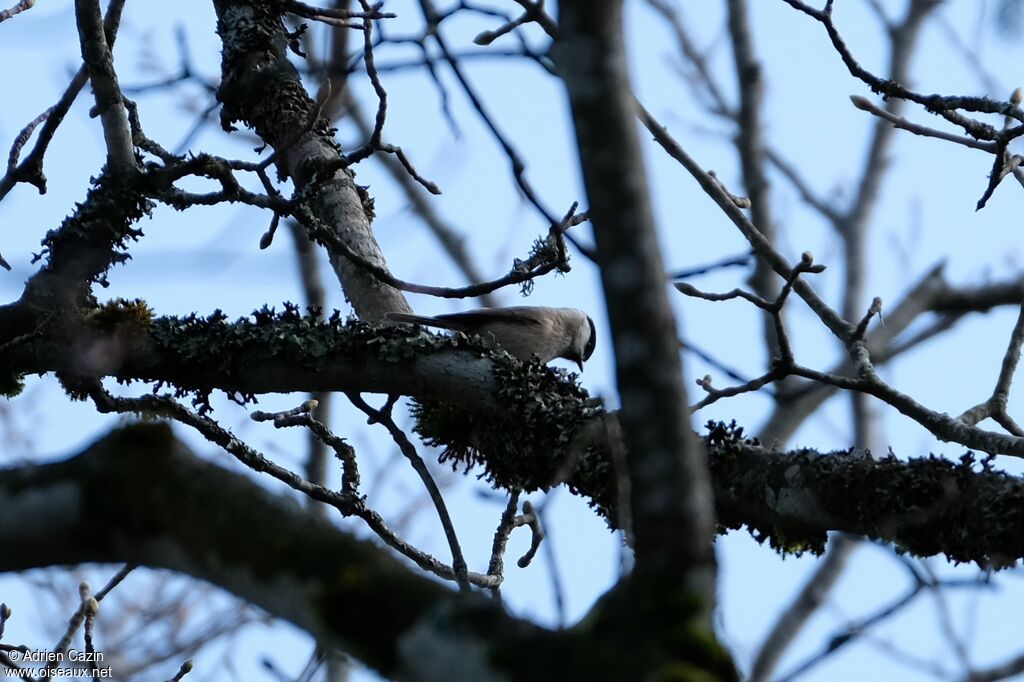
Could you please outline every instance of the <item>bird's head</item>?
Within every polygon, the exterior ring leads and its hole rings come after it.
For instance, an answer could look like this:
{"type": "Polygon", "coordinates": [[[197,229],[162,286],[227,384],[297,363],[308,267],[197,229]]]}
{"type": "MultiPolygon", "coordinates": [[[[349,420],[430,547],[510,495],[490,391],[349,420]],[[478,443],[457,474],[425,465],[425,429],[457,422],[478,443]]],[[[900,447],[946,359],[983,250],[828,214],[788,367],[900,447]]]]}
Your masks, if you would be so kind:
{"type": "Polygon", "coordinates": [[[570,346],[562,357],[576,363],[582,373],[584,363],[592,356],[596,345],[596,330],[593,320],[587,315],[580,313],[580,318],[576,323],[570,337],[571,341],[570,346]]]}

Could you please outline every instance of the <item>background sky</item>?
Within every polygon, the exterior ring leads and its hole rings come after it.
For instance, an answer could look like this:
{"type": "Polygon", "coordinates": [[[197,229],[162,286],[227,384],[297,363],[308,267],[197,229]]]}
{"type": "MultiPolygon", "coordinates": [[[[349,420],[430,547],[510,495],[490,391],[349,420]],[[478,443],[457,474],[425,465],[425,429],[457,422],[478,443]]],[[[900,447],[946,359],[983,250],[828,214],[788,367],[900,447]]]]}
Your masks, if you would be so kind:
{"type": "MultiPolygon", "coordinates": [[[[1006,181],[982,212],[974,212],[992,161],[982,153],[900,132],[892,151],[891,173],[873,219],[869,294],[890,302],[940,260],[952,282],[974,284],[1020,273],[1020,186],[1006,181]]],[[[131,249],[132,261],[113,270],[104,297],[144,298],[159,314],[210,313],[215,307],[238,317],[264,305],[302,300],[291,241],[283,230],[266,252],[257,247],[270,217],[252,206],[195,207],[184,216],[163,206],[143,226],[146,236],[131,249]]],[[[445,121],[437,88],[420,69],[384,70],[382,80],[390,95],[385,139],[403,147],[421,173],[442,187],[434,205],[462,234],[486,277],[502,275],[547,227],[516,192],[504,157],[445,68],[441,68],[458,134],[445,121]]],[[[872,120],[849,103],[850,94],[871,95],[849,76],[820,25],[777,0],[751,1],[751,24],[766,83],[766,134],[821,194],[840,205],[852,195],[872,120]]],[[[194,82],[158,94],[131,91],[175,72],[179,63],[174,27],[182,26],[195,70],[212,84],[219,78],[219,51],[211,2],[128,3],[114,55],[122,86],[138,102],[146,134],[172,150],[187,136],[210,97],[194,82]]],[[[527,61],[476,58],[463,64],[491,114],[526,162],[528,179],[554,213],[563,213],[582,193],[566,102],[558,82],[527,61]]],[[[18,297],[42,237],[72,211],[103,162],[103,140],[98,120],[87,117],[92,98],[84,93],[60,129],[47,157],[48,194],[20,185],[0,203],[0,251],[15,269],[0,273],[0,301],[18,297]]],[[[634,83],[639,98],[699,163],[714,170],[734,193],[743,193],[728,126],[704,113],[681,77],[672,33],[645,3],[628,4],[627,25],[634,83]]],[[[1006,98],[1019,81],[1020,36],[998,37],[988,4],[974,0],[949,0],[923,32],[910,86],[920,91],[1006,98]],[[987,85],[951,36],[969,46],[995,80],[987,85]]],[[[0,147],[57,98],[80,60],[71,0],[52,0],[0,25],[5,105],[0,108],[0,147]]],[[[952,333],[881,370],[887,381],[939,411],[957,414],[988,396],[1017,311],[1002,310],[965,319],[952,333]]],[[[813,557],[780,557],[742,531],[720,537],[720,632],[741,666],[747,665],[777,615],[817,564],[813,557]]],[[[741,236],[689,176],[643,135],[666,268],[678,271],[745,251],[741,236]]],[[[921,662],[907,666],[909,655],[956,673],[956,660],[943,633],[942,606],[928,597],[800,679],[808,680],[935,679],[921,662]]],[[[98,416],[90,405],[69,402],[51,377],[31,378],[23,396],[0,407],[0,441],[5,464],[61,458],[106,431],[121,418],[98,416]]],[[[568,624],[581,617],[622,570],[622,542],[564,489],[549,496],[548,527],[568,624]]],[[[424,507],[419,484],[397,461],[393,446],[338,400],[331,425],[357,447],[372,504],[393,521],[419,510],[403,527],[408,540],[444,559],[448,556],[438,522],[424,507]]],[[[463,281],[378,163],[368,159],[356,171],[376,201],[375,232],[394,273],[405,280],[457,286],[463,281]]],[[[783,661],[780,673],[817,651],[845,624],[890,602],[909,588],[908,572],[887,548],[865,546],[858,551],[837,589],[783,661]]],[[[1004,572],[989,589],[946,594],[946,609],[978,665],[1017,655],[1024,590],[1019,573],[1004,572]]],[[[759,314],[742,301],[713,304],[674,297],[682,335],[751,376],[765,366],[759,314]]],[[[596,269],[579,255],[570,274],[538,280],[529,304],[584,307],[597,320],[601,336],[582,383],[614,407],[613,360],[596,269]]],[[[811,282],[834,305],[842,289],[841,250],[830,229],[805,208],[785,179],[772,175],[782,252],[794,260],[805,249],[831,268],[811,282]]],[[[245,640],[205,651],[189,679],[224,679],[218,656],[235,654],[239,679],[270,679],[257,661],[267,655],[289,674],[298,674],[311,644],[290,625],[248,627],[245,640]]],[[[483,570],[503,501],[475,480],[437,468],[472,569],[483,570]]],[[[5,641],[52,647],[75,603],[40,613],[41,595],[31,575],[0,577],[0,598],[16,610],[5,641]]],[[[547,553],[524,571],[513,566],[530,539],[519,530],[510,543],[505,594],[511,611],[550,625],[559,623],[547,553]]],[[[305,456],[302,434],[276,431],[223,400],[214,401],[221,422],[278,461],[300,469],[305,456]]],[[[684,15],[731,98],[735,89],[721,2],[680,0],[684,15]]],[[[865,2],[836,2],[836,22],[860,63],[879,74],[887,60],[881,28],[865,2]]],[[[839,357],[838,347],[801,302],[792,304],[789,317],[798,361],[825,369],[839,357]]],[[[883,406],[884,440],[899,457],[963,454],[883,406]]],[[[791,442],[827,451],[850,443],[846,400],[832,400],[791,442]]],[[[214,119],[190,141],[189,148],[254,161],[257,140],[244,132],[225,136],[214,119]]],[[[771,407],[764,395],[719,402],[695,416],[694,423],[735,419],[752,433],[771,407]]],[[[445,37],[461,51],[474,49],[470,39],[496,21],[468,16],[444,23],[445,37]]],[[[414,0],[389,0],[392,36],[419,30],[420,16],[414,0]]],[[[735,268],[692,280],[703,290],[724,291],[744,283],[746,271],[735,268]]],[[[417,59],[416,48],[395,45],[376,53],[381,69],[417,59]]],[[[474,305],[410,295],[414,309],[427,314],[474,305]]],[[[178,431],[199,450],[227,468],[238,465],[185,430],[178,431]]],[[[293,408],[300,396],[270,396],[259,399],[263,410],[293,408]]],[[[326,270],[329,307],[349,311],[332,274],[326,270]]],[[[942,576],[974,577],[978,569],[928,562],[942,576]]],[[[364,107],[375,103],[368,83],[357,75],[350,85],[364,107]]],[[[344,121],[338,137],[350,149],[361,140],[344,121]]],[[[119,590],[143,590],[148,578],[134,573],[119,590]]],[[[688,356],[689,380],[712,370],[688,356]]],[[[910,106],[907,118],[933,125],[937,119],[910,106]]],[[[103,567],[87,572],[98,585],[116,569],[103,567]]],[[[505,305],[521,302],[516,290],[498,294],[505,305]]],[[[1018,461],[1000,457],[997,465],[1019,473],[1018,461]]],[[[515,3],[496,0],[492,4],[513,13],[515,3]]],[[[905,2],[884,3],[898,17],[905,2]]],[[[494,51],[514,44],[508,37],[493,44],[494,51]]],[[[573,229],[587,243],[589,226],[573,229]]]]}

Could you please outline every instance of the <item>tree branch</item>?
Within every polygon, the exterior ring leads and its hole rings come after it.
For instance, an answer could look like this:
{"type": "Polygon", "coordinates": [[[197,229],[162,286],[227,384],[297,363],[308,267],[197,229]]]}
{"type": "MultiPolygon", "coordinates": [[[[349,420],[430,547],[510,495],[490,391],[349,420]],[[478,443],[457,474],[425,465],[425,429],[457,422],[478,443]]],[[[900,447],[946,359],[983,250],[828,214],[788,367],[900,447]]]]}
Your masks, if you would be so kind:
{"type": "Polygon", "coordinates": [[[211,582],[337,646],[341,646],[384,675],[397,680],[443,680],[460,658],[461,668],[476,671],[475,679],[496,679],[514,664],[520,670],[525,659],[547,658],[528,668],[537,668],[536,679],[555,680],[572,668],[551,664],[553,634],[504,613],[493,601],[477,595],[461,596],[400,563],[374,544],[353,538],[289,500],[271,496],[255,482],[194,457],[163,424],[138,424],[113,431],[77,456],[54,464],[5,469],[0,476],[0,534],[4,539],[0,571],[92,562],[123,562],[169,569],[211,582]],[[433,643],[435,655],[423,657],[423,649],[433,643]]]}
{"type": "Polygon", "coordinates": [[[623,405],[621,415],[631,490],[630,512],[633,523],[638,576],[688,591],[710,613],[714,598],[713,516],[705,469],[696,444],[684,419],[686,400],[673,316],[668,302],[635,121],[635,106],[627,74],[620,0],[606,0],[598,3],[564,2],[560,7],[560,31],[553,55],[563,77],[570,103],[597,246],[597,253],[616,352],[616,378],[623,405]]]}
{"type": "Polygon", "coordinates": [[[113,58],[107,43],[98,0],[75,0],[75,6],[82,57],[94,91],[97,111],[102,123],[107,150],[107,169],[118,176],[137,171],[132,135],[113,64],[113,58]]]}
{"type": "MultiPolygon", "coordinates": [[[[370,229],[372,209],[360,194],[350,171],[343,169],[320,175],[320,170],[343,161],[329,125],[303,87],[298,73],[287,57],[286,51],[289,41],[280,13],[282,8],[268,2],[249,2],[242,0],[214,0],[218,21],[217,31],[223,41],[221,85],[217,97],[223,104],[221,123],[226,130],[232,130],[234,122],[245,122],[265,142],[275,148],[278,167],[295,181],[297,192],[307,203],[317,228],[328,232],[363,260],[386,269],[386,261],[370,229]]],[[[369,321],[384,319],[387,312],[411,312],[401,292],[352,262],[342,254],[331,251],[331,263],[358,316],[369,321]]]]}

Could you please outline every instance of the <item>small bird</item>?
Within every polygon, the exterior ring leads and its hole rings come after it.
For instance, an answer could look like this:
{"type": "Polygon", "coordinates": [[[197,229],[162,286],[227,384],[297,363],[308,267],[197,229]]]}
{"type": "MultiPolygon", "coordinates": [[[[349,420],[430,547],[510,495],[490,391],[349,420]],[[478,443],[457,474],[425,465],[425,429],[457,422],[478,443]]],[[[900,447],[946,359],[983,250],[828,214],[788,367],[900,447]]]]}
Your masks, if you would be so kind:
{"type": "Polygon", "coordinates": [[[593,320],[579,309],[530,306],[485,308],[428,317],[394,312],[385,314],[388,320],[454,330],[470,335],[479,335],[484,338],[491,337],[503,350],[524,361],[536,355],[543,364],[559,357],[575,362],[582,372],[584,362],[590,358],[596,345],[596,332],[593,320]]]}

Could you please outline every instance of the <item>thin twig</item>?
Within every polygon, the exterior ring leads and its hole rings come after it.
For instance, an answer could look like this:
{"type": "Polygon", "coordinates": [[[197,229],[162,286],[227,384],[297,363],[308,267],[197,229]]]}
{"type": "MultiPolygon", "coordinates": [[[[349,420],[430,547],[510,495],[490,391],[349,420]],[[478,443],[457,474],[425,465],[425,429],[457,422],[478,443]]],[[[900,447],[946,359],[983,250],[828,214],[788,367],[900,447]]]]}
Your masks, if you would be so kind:
{"type": "MultiPolygon", "coordinates": [[[[453,568],[411,545],[394,533],[377,513],[367,508],[363,500],[332,491],[320,485],[314,484],[291,471],[278,465],[240,440],[213,420],[189,409],[175,400],[166,396],[148,395],[135,398],[119,398],[112,395],[96,383],[87,387],[87,392],[100,412],[136,413],[145,415],[167,417],[193,428],[205,438],[225,450],[243,464],[257,472],[266,473],[297,491],[337,509],[345,516],[353,515],[362,519],[383,542],[408,558],[421,568],[446,580],[459,580],[453,568]]],[[[496,581],[490,576],[467,572],[465,578],[469,583],[481,587],[491,587],[496,581]]]]}
{"type": "Polygon", "coordinates": [[[971,148],[992,153],[996,152],[997,144],[990,141],[980,141],[973,138],[957,135],[918,124],[913,123],[905,119],[877,106],[865,97],[858,95],[851,95],[850,100],[856,108],[872,114],[889,122],[896,127],[916,135],[930,137],[962,145],[971,148]]]}
{"type": "Polygon", "coordinates": [[[379,410],[371,407],[358,393],[346,393],[349,400],[369,417],[372,423],[379,423],[384,426],[402,453],[409,461],[414,470],[420,478],[431,499],[443,528],[452,554],[453,566],[457,582],[462,590],[468,590],[467,565],[465,561],[454,525],[441,492],[417,450],[403,430],[395,423],[391,411],[395,401],[389,400],[385,407],[379,410]]]}
{"type": "MultiPolygon", "coordinates": [[[[488,575],[496,577],[503,581],[504,575],[504,556],[509,538],[515,526],[516,511],[521,492],[515,489],[511,494],[497,526],[492,543],[491,555],[488,567],[488,575]]],[[[491,587],[492,594],[496,599],[500,599],[500,582],[491,587]]]]}

